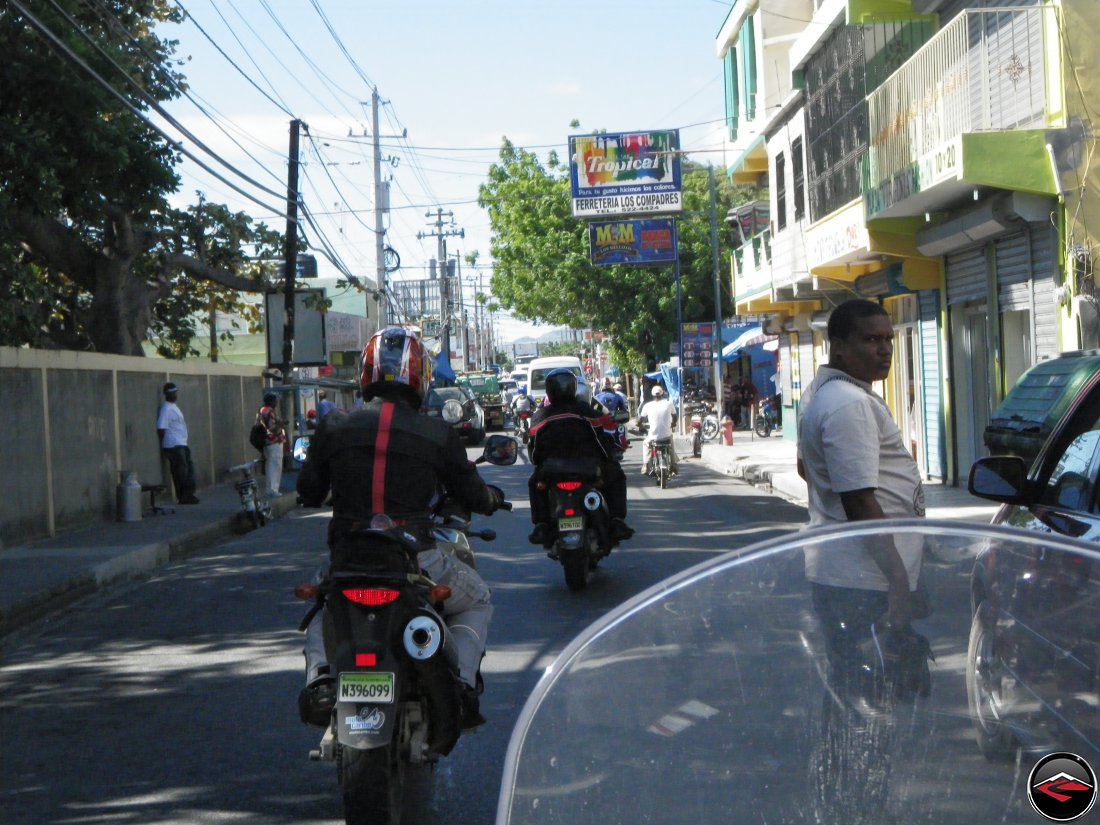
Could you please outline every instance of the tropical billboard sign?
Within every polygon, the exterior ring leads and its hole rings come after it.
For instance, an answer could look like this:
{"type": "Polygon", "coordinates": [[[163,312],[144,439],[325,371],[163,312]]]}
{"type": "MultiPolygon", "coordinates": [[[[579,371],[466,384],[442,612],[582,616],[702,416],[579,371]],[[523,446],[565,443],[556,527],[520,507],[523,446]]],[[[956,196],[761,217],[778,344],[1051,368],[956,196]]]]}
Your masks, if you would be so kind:
{"type": "Polygon", "coordinates": [[[569,137],[572,208],[572,215],[581,218],[598,218],[603,216],[677,214],[682,211],[681,165],[678,130],[659,130],[643,132],[607,133],[569,137]]]}

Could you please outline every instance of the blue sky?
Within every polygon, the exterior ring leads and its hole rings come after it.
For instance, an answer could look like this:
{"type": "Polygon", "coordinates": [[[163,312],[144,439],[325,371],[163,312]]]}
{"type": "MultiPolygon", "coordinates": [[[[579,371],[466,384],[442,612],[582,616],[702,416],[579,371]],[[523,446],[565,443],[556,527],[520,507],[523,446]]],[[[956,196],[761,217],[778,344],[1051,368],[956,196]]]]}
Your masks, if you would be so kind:
{"type": "MultiPolygon", "coordinates": [[[[168,106],[174,116],[233,165],[273,192],[285,192],[288,131],[291,114],[307,123],[312,139],[302,141],[302,194],[317,223],[311,242],[321,233],[336,256],[354,273],[374,277],[373,202],[369,101],[373,84],[386,104],[380,112],[385,176],[392,181],[386,240],[402,257],[398,278],[422,279],[437,248],[435,239],[415,237],[432,229],[425,214],[439,207],[452,213],[465,238],[448,238],[449,253],[479,251],[486,283],[489,275],[489,222],[476,203],[478,187],[505,137],[545,157],[554,148],[564,157],[568,136],[603,129],[614,131],[680,128],[682,146],[702,162],[724,163],[719,125],[723,114],[721,63],[714,54],[714,39],[732,4],[718,0],[557,0],[551,3],[408,0],[178,0],[194,19],[179,27],[164,27],[160,35],[178,40],[177,55],[195,101],[183,97],[168,106]]],[[[188,160],[179,203],[195,201],[194,191],[282,227],[274,212],[246,199],[188,160]]],[[[225,172],[264,205],[283,206],[276,197],[225,172]]],[[[499,329],[505,340],[535,331],[528,325],[503,319],[499,329]]],[[[322,260],[321,275],[337,275],[336,269],[322,260]]],[[[463,269],[471,290],[479,272],[463,269]]]]}

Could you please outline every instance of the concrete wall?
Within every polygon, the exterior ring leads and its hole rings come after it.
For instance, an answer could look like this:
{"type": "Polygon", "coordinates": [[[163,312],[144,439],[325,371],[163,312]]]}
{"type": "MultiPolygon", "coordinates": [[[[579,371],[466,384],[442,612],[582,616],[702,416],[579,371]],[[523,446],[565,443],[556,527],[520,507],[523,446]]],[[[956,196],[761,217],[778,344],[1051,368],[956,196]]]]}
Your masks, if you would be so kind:
{"type": "Polygon", "coordinates": [[[0,396],[8,425],[0,436],[0,543],[10,544],[56,533],[115,516],[116,492],[120,471],[134,471],[142,484],[166,482],[155,425],[164,382],[171,380],[179,386],[178,404],[185,415],[199,488],[226,480],[225,469],[257,455],[247,442],[247,433],[262,399],[263,383],[259,368],[72,352],[44,351],[0,347],[0,396]]]}

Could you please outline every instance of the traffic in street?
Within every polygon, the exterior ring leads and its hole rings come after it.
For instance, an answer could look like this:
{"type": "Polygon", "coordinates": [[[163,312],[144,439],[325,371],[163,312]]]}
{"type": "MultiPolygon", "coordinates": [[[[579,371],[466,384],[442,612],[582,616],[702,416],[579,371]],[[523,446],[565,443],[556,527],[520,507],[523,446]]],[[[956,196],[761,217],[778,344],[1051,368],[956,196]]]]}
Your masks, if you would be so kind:
{"type": "MultiPolygon", "coordinates": [[[[308,580],[324,558],[328,511],[301,509],[183,563],[160,568],[151,578],[91,595],[46,622],[37,622],[5,638],[0,682],[1,754],[6,780],[0,795],[0,817],[5,823],[118,822],[194,823],[240,821],[259,823],[333,823],[343,818],[332,764],[309,761],[319,731],[299,722],[295,698],[303,683],[302,634],[296,630],[308,606],[294,598],[294,585],[308,580]]],[[[479,570],[492,588],[495,609],[483,671],[487,687],[480,706],[489,723],[461,739],[452,753],[423,775],[411,775],[404,821],[425,823],[493,821],[507,743],[520,709],[546,667],[573,637],[612,608],[668,576],[722,553],[798,529],[805,521],[805,509],[746,485],[733,483],[686,459],[667,490],[639,473],[637,441],[623,460],[629,483],[629,519],[637,534],[603,561],[583,592],[568,589],[560,565],[526,540],[530,529],[526,482],[531,468],[523,455],[514,467],[481,466],[484,479],[503,488],[516,509],[474,519],[476,528],[492,527],[498,536],[491,544],[473,538],[479,570]]]]}

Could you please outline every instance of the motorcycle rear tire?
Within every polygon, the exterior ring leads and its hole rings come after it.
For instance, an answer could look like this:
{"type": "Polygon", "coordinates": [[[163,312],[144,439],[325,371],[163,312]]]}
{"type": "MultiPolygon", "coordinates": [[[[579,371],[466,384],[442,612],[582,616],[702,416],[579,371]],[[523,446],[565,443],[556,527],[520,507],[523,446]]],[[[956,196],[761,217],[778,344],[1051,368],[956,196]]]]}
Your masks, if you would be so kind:
{"type": "Polygon", "coordinates": [[[665,489],[667,488],[670,476],[670,471],[668,461],[666,456],[663,452],[659,457],[658,472],[658,482],[661,489],[665,489]]]}
{"type": "Polygon", "coordinates": [[[703,419],[701,430],[702,430],[702,436],[705,441],[710,441],[716,439],[719,433],[719,427],[717,419],[713,416],[709,416],[703,419]]]}
{"type": "Polygon", "coordinates": [[[340,757],[337,762],[339,777],[343,791],[344,812],[346,825],[400,825],[404,779],[404,765],[397,752],[397,743],[391,740],[386,746],[365,750],[360,750],[340,745],[340,757]]]}
{"type": "Polygon", "coordinates": [[[254,528],[263,527],[266,523],[266,516],[264,510],[264,502],[258,490],[254,490],[253,497],[253,509],[251,514],[254,528]]]}
{"type": "Polygon", "coordinates": [[[575,551],[566,553],[562,558],[562,562],[566,584],[571,591],[578,591],[586,589],[590,573],[587,556],[580,552],[575,551]]]}

